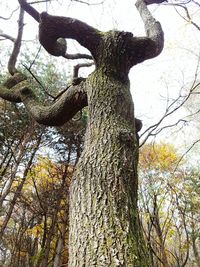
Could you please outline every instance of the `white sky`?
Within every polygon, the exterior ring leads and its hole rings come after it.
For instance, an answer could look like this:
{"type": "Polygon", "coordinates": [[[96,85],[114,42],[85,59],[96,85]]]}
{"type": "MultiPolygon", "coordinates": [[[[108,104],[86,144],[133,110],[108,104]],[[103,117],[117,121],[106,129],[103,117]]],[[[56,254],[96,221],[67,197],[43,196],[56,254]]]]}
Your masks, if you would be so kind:
{"type": "MultiPolygon", "coordinates": [[[[172,6],[160,5],[151,5],[150,9],[155,17],[161,22],[165,35],[165,46],[164,50],[160,56],[152,60],[147,61],[132,68],[130,72],[131,89],[135,106],[136,116],[142,119],[145,125],[151,125],[156,122],[162,115],[166,106],[166,96],[173,98],[177,96],[183,83],[187,84],[192,80],[197,64],[198,54],[200,51],[200,32],[195,29],[192,25],[187,23],[180,17],[172,6]]],[[[144,35],[143,23],[134,5],[135,1],[131,0],[105,0],[104,4],[96,6],[90,6],[73,2],[69,0],[60,0],[61,5],[53,3],[48,8],[48,13],[56,15],[60,15],[77,18],[101,30],[108,30],[115,29],[133,32],[135,36],[144,35]]],[[[25,35],[27,39],[33,39],[37,34],[37,24],[30,16],[26,15],[26,20],[25,35]]],[[[10,22],[0,20],[0,28],[5,33],[16,36],[16,27],[17,13],[10,22]]],[[[8,16],[13,9],[13,5],[18,6],[18,0],[0,0],[0,16],[8,16]],[[4,9],[7,4],[8,8],[4,9]]],[[[191,11],[192,17],[200,26],[200,9],[195,11],[191,5],[191,11]]],[[[76,52],[78,45],[74,44],[71,47],[72,52],[76,52]]],[[[174,118],[175,120],[183,115],[183,112],[178,112],[174,118]]],[[[40,5],[42,12],[46,9],[46,5],[40,5]]],[[[97,0],[90,0],[90,3],[97,3],[97,0]]],[[[191,139],[196,138],[196,136],[191,136],[191,139]]]]}

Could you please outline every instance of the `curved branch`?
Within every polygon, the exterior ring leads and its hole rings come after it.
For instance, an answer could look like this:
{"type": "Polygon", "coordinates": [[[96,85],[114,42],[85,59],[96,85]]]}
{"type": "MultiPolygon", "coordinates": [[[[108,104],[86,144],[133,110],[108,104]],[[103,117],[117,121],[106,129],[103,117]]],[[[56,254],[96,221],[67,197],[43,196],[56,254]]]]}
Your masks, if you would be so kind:
{"type": "Polygon", "coordinates": [[[73,69],[73,80],[80,78],[78,76],[79,69],[85,67],[90,67],[95,64],[93,63],[95,62],[90,62],[92,63],[84,63],[75,65],[73,69]]]}
{"type": "Polygon", "coordinates": [[[18,10],[18,6],[17,8],[13,10],[9,16],[7,17],[0,16],[0,19],[6,20],[10,20],[15,12],[18,10]]]}
{"type": "MultiPolygon", "coordinates": [[[[159,55],[161,52],[163,48],[164,44],[164,34],[162,30],[162,28],[159,22],[155,20],[155,19],[150,12],[147,7],[147,5],[146,1],[142,0],[137,0],[136,5],[137,8],[144,23],[144,25],[147,37],[136,37],[132,38],[131,42],[132,42],[130,47],[131,47],[130,57],[132,62],[132,66],[143,61],[147,59],[153,58],[159,55]]],[[[158,0],[152,0],[151,3],[158,3],[158,0]]]]}
{"type": "Polygon", "coordinates": [[[38,22],[39,22],[39,38],[40,42],[47,52],[55,56],[62,56],[66,58],[71,59],[83,58],[92,59],[90,55],[81,54],[75,55],[70,55],[66,53],[67,47],[66,41],[63,39],[68,38],[75,39],[77,41],[83,46],[89,50],[93,55],[95,52],[95,48],[98,44],[101,38],[101,33],[96,29],[88,25],[87,24],[76,19],[64,17],[54,16],[49,15],[45,12],[40,13],[29,4],[28,4],[26,0],[18,0],[22,8],[38,22]]]}
{"type": "Polygon", "coordinates": [[[20,93],[21,87],[19,87],[18,84],[20,84],[20,86],[26,86],[27,84],[27,79],[24,75],[20,73],[16,73],[15,75],[5,81],[1,87],[0,85],[0,97],[4,99],[4,100],[8,100],[8,101],[17,103],[21,102],[21,98],[20,93]]]}
{"type": "Polygon", "coordinates": [[[39,37],[40,42],[47,51],[51,54],[55,56],[64,56],[65,58],[66,52],[66,43],[63,38],[69,38],[74,39],[79,42],[79,44],[83,46],[89,50],[94,56],[96,48],[99,43],[101,39],[101,34],[98,30],[79,20],[71,18],[58,16],[54,16],[50,15],[45,12],[40,14],[39,37]]]}
{"type": "Polygon", "coordinates": [[[27,87],[23,87],[21,90],[21,99],[24,104],[26,108],[34,119],[39,123],[44,125],[53,126],[59,126],[70,120],[77,112],[87,105],[87,96],[82,86],[83,83],[78,86],[73,86],[63,93],[61,97],[57,101],[52,104],[48,106],[43,106],[45,104],[39,103],[35,95],[32,90],[27,87]]]}
{"type": "Polygon", "coordinates": [[[76,86],[72,86],[59,97],[56,101],[49,105],[45,105],[39,102],[31,87],[32,82],[26,78],[23,74],[16,73],[3,84],[0,88],[0,97],[6,100],[13,102],[23,102],[23,103],[30,114],[37,122],[44,125],[53,126],[57,126],[62,125],[66,122],[70,120],[74,115],[84,107],[87,106],[87,95],[84,89],[84,82],[82,82],[76,86]]]}

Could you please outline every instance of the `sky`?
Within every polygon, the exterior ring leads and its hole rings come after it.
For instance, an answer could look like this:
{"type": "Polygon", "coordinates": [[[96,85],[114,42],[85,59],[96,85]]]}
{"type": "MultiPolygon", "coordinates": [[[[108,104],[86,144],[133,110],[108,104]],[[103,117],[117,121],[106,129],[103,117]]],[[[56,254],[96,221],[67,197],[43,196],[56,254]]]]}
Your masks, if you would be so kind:
{"type": "MultiPolygon", "coordinates": [[[[167,99],[170,101],[178,96],[181,87],[187,87],[193,81],[195,71],[197,66],[200,43],[200,32],[193,27],[190,23],[186,23],[177,13],[174,7],[166,5],[151,5],[149,7],[155,18],[161,22],[165,35],[165,46],[163,52],[156,58],[133,67],[129,76],[131,83],[131,90],[135,107],[136,117],[142,119],[144,125],[144,129],[158,121],[163,115],[165,111],[167,103],[167,99]]],[[[142,21],[134,5],[135,0],[90,0],[89,3],[95,3],[104,2],[103,4],[97,5],[87,5],[65,0],[53,1],[51,5],[40,4],[40,10],[43,11],[47,10],[50,14],[67,16],[77,18],[101,30],[105,31],[115,29],[133,32],[134,36],[141,36],[145,34],[142,21]]],[[[26,15],[25,21],[26,23],[24,35],[27,40],[34,39],[37,34],[37,24],[30,16],[26,15]]],[[[11,21],[0,20],[0,28],[4,33],[8,33],[14,36],[16,35],[16,28],[17,12],[11,21]]],[[[0,0],[0,16],[7,16],[18,4],[17,0],[7,1],[9,0],[0,0]]],[[[186,110],[181,110],[172,116],[166,123],[176,122],[180,118],[186,115],[186,110]]],[[[176,129],[174,133],[165,131],[164,136],[170,140],[174,140],[178,143],[180,139],[180,133],[176,134],[176,129]]],[[[200,9],[193,9],[192,5],[190,10],[193,18],[200,26],[200,9]]],[[[81,47],[74,41],[70,46],[70,52],[76,52],[81,47]]],[[[75,64],[74,62],[66,67],[67,71],[75,64]]],[[[182,133],[182,138],[186,138],[188,131],[182,133]]],[[[195,134],[189,136],[192,139],[196,138],[195,134]]],[[[90,70],[84,71],[85,76],[90,70]]],[[[83,48],[78,52],[85,52],[83,48]]],[[[59,59],[55,59],[59,64],[59,59]]]]}

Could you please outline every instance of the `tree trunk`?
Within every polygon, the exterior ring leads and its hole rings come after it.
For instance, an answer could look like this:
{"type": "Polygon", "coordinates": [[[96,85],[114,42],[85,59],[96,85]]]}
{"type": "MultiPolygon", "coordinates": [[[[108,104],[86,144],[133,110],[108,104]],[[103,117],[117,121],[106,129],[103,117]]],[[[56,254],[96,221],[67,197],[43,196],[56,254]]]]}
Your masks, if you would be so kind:
{"type": "MultiPolygon", "coordinates": [[[[105,42],[108,46],[104,48],[104,54],[110,51],[110,61],[112,65],[108,66],[108,57],[106,57],[106,64],[102,63],[92,75],[87,79],[88,111],[90,115],[86,132],[84,149],[78,163],[74,178],[73,177],[70,192],[70,216],[69,267],[116,266],[150,266],[149,261],[149,257],[142,236],[138,218],[137,199],[138,179],[137,174],[138,152],[138,146],[136,138],[134,119],[134,108],[130,91],[128,76],[115,70],[122,67],[116,58],[113,57],[112,48],[113,43],[120,44],[116,39],[116,42],[105,42]],[[118,76],[112,75],[118,72],[118,76]],[[116,64],[112,61],[116,60],[116,64]]],[[[111,35],[107,38],[112,40],[111,35]]]]}
{"type": "Polygon", "coordinates": [[[65,243],[65,239],[67,230],[68,216],[68,209],[67,209],[65,210],[64,211],[63,220],[60,227],[60,237],[59,235],[58,240],[56,248],[56,252],[53,264],[53,267],[59,267],[63,265],[61,263],[62,253],[65,243]]]}

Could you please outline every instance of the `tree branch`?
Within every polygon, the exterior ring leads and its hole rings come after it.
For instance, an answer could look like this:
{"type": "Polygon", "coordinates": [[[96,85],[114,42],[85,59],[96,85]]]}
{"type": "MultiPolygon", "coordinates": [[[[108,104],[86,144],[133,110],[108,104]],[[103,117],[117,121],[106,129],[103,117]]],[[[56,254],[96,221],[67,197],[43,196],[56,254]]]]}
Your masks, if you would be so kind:
{"type": "MultiPolygon", "coordinates": [[[[80,4],[85,4],[89,6],[96,5],[100,5],[104,3],[106,1],[104,0],[98,3],[93,3],[93,4],[85,1],[79,0],[74,0],[74,1],[75,2],[82,3],[80,4]]],[[[73,1],[73,0],[70,0],[72,1],[73,1]]]]}
{"type": "Polygon", "coordinates": [[[92,63],[84,63],[75,65],[73,69],[73,80],[77,79],[78,77],[79,79],[78,75],[79,69],[85,67],[89,67],[95,64],[93,63],[95,62],[90,62],[92,63]]]}
{"type": "Polygon", "coordinates": [[[46,49],[49,54],[56,56],[62,56],[68,59],[77,59],[82,58],[89,59],[93,59],[92,56],[85,54],[67,54],[66,49],[67,51],[67,44],[64,38],[70,38],[74,39],[80,43],[80,44],[86,48],[93,54],[95,53],[95,46],[99,43],[101,34],[98,30],[88,25],[87,24],[76,19],[64,17],[54,16],[49,15],[45,12],[40,13],[35,9],[25,0],[18,0],[22,8],[38,22],[39,22],[39,39],[42,46],[46,49]]]}
{"type": "Polygon", "coordinates": [[[0,85],[0,98],[1,96],[4,100],[8,100],[8,101],[17,103],[21,102],[20,91],[20,87],[18,87],[19,82],[21,86],[23,86],[27,85],[27,79],[24,75],[20,73],[16,73],[16,74],[5,81],[1,87],[0,85]]]}
{"type": "Polygon", "coordinates": [[[44,125],[53,126],[59,126],[70,120],[77,112],[87,105],[87,96],[82,86],[83,82],[78,86],[71,86],[68,90],[64,92],[58,100],[52,104],[48,106],[43,106],[45,104],[39,103],[35,95],[32,90],[27,87],[23,87],[21,90],[21,98],[26,108],[34,119],[39,123],[44,125]]]}
{"type": "Polygon", "coordinates": [[[1,33],[0,32],[0,36],[13,42],[15,42],[15,38],[7,34],[1,33]]]}
{"type": "Polygon", "coordinates": [[[65,17],[56,16],[52,16],[44,12],[40,14],[39,37],[40,42],[45,49],[51,54],[55,56],[66,56],[66,50],[67,46],[65,40],[62,38],[69,38],[74,39],[79,42],[79,44],[83,46],[89,50],[94,56],[96,48],[100,41],[101,37],[100,32],[96,29],[88,25],[87,24],[76,19],[65,17]]]}
{"type": "MultiPolygon", "coordinates": [[[[161,52],[163,48],[164,44],[164,34],[162,30],[162,28],[159,22],[154,19],[154,18],[148,9],[147,6],[146,2],[143,0],[137,0],[136,5],[137,8],[144,23],[146,33],[147,37],[145,37],[133,38],[132,45],[132,57],[133,65],[134,65],[147,59],[149,59],[158,56],[161,52]]],[[[157,0],[154,0],[155,4],[157,0]]]]}
{"type": "Polygon", "coordinates": [[[39,12],[35,9],[29,4],[28,4],[26,0],[18,0],[18,1],[21,6],[21,8],[34,18],[37,22],[39,22],[40,16],[39,12]]]}
{"type": "Polygon", "coordinates": [[[0,16],[0,19],[7,20],[11,19],[11,18],[13,15],[18,9],[17,7],[16,9],[14,9],[8,17],[6,17],[0,16]]]}
{"type": "Polygon", "coordinates": [[[92,60],[93,58],[91,55],[78,53],[74,54],[68,54],[66,53],[63,57],[67,59],[73,59],[71,60],[80,59],[88,59],[92,60]]]}
{"type": "Polygon", "coordinates": [[[22,37],[23,33],[23,29],[24,25],[23,23],[24,19],[24,11],[21,7],[20,10],[20,11],[18,23],[18,32],[17,37],[14,41],[14,45],[13,50],[10,56],[8,63],[8,70],[11,75],[15,75],[13,74],[17,72],[17,70],[15,66],[17,61],[17,58],[19,54],[21,46],[22,37]]]}
{"type": "Polygon", "coordinates": [[[36,96],[30,86],[33,82],[27,80],[25,76],[17,72],[13,77],[9,78],[0,88],[0,97],[6,100],[13,102],[23,102],[23,103],[30,114],[37,122],[44,125],[53,126],[57,126],[62,125],[66,122],[70,120],[77,112],[87,105],[87,96],[84,89],[84,82],[82,82],[78,85],[72,86],[59,97],[56,101],[49,105],[45,105],[39,102],[36,96]]]}
{"type": "Polygon", "coordinates": [[[187,7],[185,5],[178,3],[180,4],[172,3],[174,4],[169,4],[167,5],[172,5],[175,9],[177,13],[178,13],[181,18],[182,18],[187,22],[192,24],[196,29],[200,31],[200,26],[192,20],[192,19],[189,12],[187,7]],[[179,12],[176,7],[178,7],[182,8],[185,12],[186,17],[179,12]]]}

